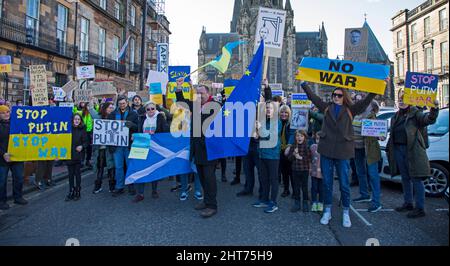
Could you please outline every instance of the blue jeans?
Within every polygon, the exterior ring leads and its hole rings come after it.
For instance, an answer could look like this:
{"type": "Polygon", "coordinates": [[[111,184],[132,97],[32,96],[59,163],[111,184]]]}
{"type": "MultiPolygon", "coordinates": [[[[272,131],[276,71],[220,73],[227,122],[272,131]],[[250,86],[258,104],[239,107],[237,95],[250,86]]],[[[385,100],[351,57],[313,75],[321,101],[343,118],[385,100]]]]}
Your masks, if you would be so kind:
{"type": "Polygon", "coordinates": [[[314,203],[319,203],[317,202],[323,203],[323,179],[315,177],[311,177],[311,201],[314,203]]]}
{"type": "Polygon", "coordinates": [[[378,170],[378,162],[376,162],[369,165],[368,166],[368,174],[370,178],[370,183],[372,190],[372,204],[376,206],[380,206],[381,205],[380,200],[381,189],[380,184],[380,178],[378,170]]]}
{"type": "Polygon", "coordinates": [[[279,165],[279,160],[265,159],[260,159],[260,175],[261,175],[260,179],[262,190],[262,195],[261,200],[264,202],[269,202],[269,197],[272,204],[277,204],[277,199],[279,187],[278,169],[279,165]]]}
{"type": "Polygon", "coordinates": [[[337,171],[339,180],[341,196],[342,205],[344,209],[348,210],[350,206],[350,196],[349,173],[349,160],[332,159],[325,156],[321,154],[321,167],[323,178],[324,200],[324,204],[325,208],[332,208],[333,190],[333,175],[335,166],[337,171]]]}
{"type": "MultiPolygon", "coordinates": [[[[257,150],[249,150],[249,151],[248,155],[244,156],[243,159],[243,167],[246,178],[244,189],[244,191],[249,193],[253,193],[255,182],[255,166],[259,173],[259,156],[257,150]]],[[[261,185],[260,187],[259,193],[261,197],[261,185]]]]}
{"type": "Polygon", "coordinates": [[[359,188],[360,196],[364,198],[369,198],[368,186],[367,177],[367,163],[365,150],[366,149],[363,148],[359,149],[355,149],[355,159],[354,157],[356,172],[359,184],[359,188]]]}
{"type": "MultiPolygon", "coordinates": [[[[182,192],[187,192],[188,187],[189,179],[190,174],[182,174],[184,175],[180,175],[181,191],[182,192]]],[[[202,193],[202,189],[199,176],[195,171],[194,176],[194,185],[195,193],[200,194],[202,193]]]]}
{"type": "Polygon", "coordinates": [[[13,179],[13,196],[15,200],[22,198],[23,180],[24,162],[16,162],[14,163],[9,163],[8,166],[0,166],[0,202],[6,203],[7,199],[7,179],[9,170],[11,170],[13,179]]]}
{"type": "Polygon", "coordinates": [[[116,187],[116,190],[123,189],[125,186],[125,174],[124,169],[128,162],[129,151],[128,147],[116,147],[116,149],[113,155],[114,159],[115,167],[116,187]]]}
{"type": "Polygon", "coordinates": [[[419,209],[424,209],[425,194],[425,190],[423,182],[421,178],[411,178],[409,174],[408,160],[407,155],[407,145],[394,145],[394,157],[396,162],[402,178],[402,182],[404,198],[404,202],[407,204],[413,204],[413,188],[414,190],[414,194],[416,206],[415,207],[419,209]]]}

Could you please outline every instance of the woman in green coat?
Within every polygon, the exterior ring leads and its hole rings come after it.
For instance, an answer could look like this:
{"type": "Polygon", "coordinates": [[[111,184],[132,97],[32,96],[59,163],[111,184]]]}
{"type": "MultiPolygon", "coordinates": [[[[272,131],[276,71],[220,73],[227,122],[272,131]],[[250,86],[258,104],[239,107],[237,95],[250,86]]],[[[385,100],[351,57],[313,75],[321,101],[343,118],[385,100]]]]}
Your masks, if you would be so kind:
{"type": "Polygon", "coordinates": [[[399,110],[391,120],[390,135],[387,146],[387,154],[392,177],[401,173],[404,198],[404,204],[400,207],[394,209],[399,212],[409,212],[407,218],[416,218],[425,216],[424,208],[425,192],[423,180],[430,176],[430,166],[426,151],[427,147],[425,137],[421,132],[423,128],[435,123],[438,116],[438,101],[433,102],[436,107],[431,109],[429,113],[424,113],[417,107],[408,105],[403,102],[404,90],[399,90],[399,110]],[[413,189],[416,205],[414,209],[413,205],[413,189]]]}

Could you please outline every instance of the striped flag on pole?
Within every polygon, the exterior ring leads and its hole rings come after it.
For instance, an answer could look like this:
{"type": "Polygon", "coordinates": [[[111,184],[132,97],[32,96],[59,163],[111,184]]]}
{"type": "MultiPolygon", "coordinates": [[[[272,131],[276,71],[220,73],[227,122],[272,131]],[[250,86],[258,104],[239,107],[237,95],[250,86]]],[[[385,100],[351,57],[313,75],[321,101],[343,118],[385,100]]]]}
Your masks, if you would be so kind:
{"type": "Polygon", "coordinates": [[[126,41],[125,43],[119,52],[117,56],[117,61],[119,61],[121,63],[125,63],[126,54],[129,42],[129,40],[131,36],[129,36],[126,41]]]}

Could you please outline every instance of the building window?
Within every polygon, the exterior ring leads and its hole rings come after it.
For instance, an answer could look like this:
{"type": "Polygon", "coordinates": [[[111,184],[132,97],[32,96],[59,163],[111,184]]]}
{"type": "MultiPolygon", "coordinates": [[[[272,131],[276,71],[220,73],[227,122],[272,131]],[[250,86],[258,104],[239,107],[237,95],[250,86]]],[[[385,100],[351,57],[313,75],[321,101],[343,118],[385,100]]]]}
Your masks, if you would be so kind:
{"type": "Polygon", "coordinates": [[[399,31],[397,33],[397,48],[403,47],[402,46],[402,41],[403,43],[402,38],[402,33],[403,32],[399,31]]]}
{"type": "Polygon", "coordinates": [[[430,17],[428,17],[424,19],[424,35],[425,37],[431,34],[430,21],[430,17]]]}
{"type": "Polygon", "coordinates": [[[114,6],[114,15],[116,19],[121,20],[121,7],[119,2],[115,1],[114,6]]]}
{"type": "Polygon", "coordinates": [[[59,73],[55,73],[55,86],[58,87],[63,87],[68,81],[68,76],[64,74],[59,73]]]}
{"type": "Polygon", "coordinates": [[[59,53],[64,54],[65,54],[66,49],[67,27],[68,13],[68,9],[64,6],[60,4],[58,4],[58,8],[57,27],[57,46],[59,53]]]}
{"type": "Polygon", "coordinates": [[[135,40],[134,38],[130,38],[129,42],[130,50],[130,66],[133,70],[134,67],[135,59],[135,40]]]}
{"type": "Polygon", "coordinates": [[[28,44],[37,45],[38,43],[39,11],[40,4],[40,0],[27,0],[26,13],[26,41],[28,44]]]}
{"type": "Polygon", "coordinates": [[[81,25],[80,42],[80,60],[84,62],[86,62],[88,61],[89,41],[89,20],[88,20],[85,18],[81,18],[80,27],[81,25]]]}
{"type": "Polygon", "coordinates": [[[449,84],[443,84],[442,87],[443,100],[444,106],[447,106],[449,102],[449,84]]]}
{"type": "Polygon", "coordinates": [[[130,10],[130,22],[133,27],[137,26],[136,25],[136,7],[133,5],[131,5],[130,10]]]}
{"type": "Polygon", "coordinates": [[[412,70],[413,72],[417,72],[419,71],[418,68],[418,52],[413,52],[412,55],[412,70]]]}
{"type": "Polygon", "coordinates": [[[448,73],[449,58],[448,51],[448,42],[444,42],[440,44],[441,60],[441,71],[444,73],[446,69],[448,73]]]}
{"type": "Polygon", "coordinates": [[[398,70],[397,76],[399,77],[403,77],[404,75],[404,58],[403,54],[402,54],[398,56],[397,67],[397,72],[398,70]]]}
{"type": "Polygon", "coordinates": [[[107,3],[107,0],[100,0],[99,3],[100,7],[104,9],[105,11],[107,9],[107,5],[106,7],[107,3]]]}
{"type": "Polygon", "coordinates": [[[416,26],[418,25],[414,24],[411,27],[411,39],[412,43],[418,42],[417,41],[417,28],[416,26]]]}
{"type": "Polygon", "coordinates": [[[114,36],[113,39],[113,55],[116,61],[117,63],[118,61],[119,48],[120,38],[118,36],[114,36]]]}
{"type": "Polygon", "coordinates": [[[443,9],[439,11],[439,30],[442,31],[448,29],[447,11],[446,9],[445,9],[443,9]]]}
{"type": "Polygon", "coordinates": [[[429,47],[425,49],[425,65],[426,69],[425,69],[427,73],[432,73],[433,67],[433,48],[431,47],[429,47]]]}
{"type": "Polygon", "coordinates": [[[99,39],[98,48],[100,59],[99,59],[102,66],[104,63],[104,62],[106,55],[106,31],[105,29],[100,27],[99,30],[99,39]]]}

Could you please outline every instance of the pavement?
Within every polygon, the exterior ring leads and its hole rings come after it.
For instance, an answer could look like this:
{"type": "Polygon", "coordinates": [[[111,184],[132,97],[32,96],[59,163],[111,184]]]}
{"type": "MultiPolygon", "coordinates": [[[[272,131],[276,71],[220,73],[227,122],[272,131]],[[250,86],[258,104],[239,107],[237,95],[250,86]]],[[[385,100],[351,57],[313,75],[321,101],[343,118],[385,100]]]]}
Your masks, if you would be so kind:
{"type": "MultiPolygon", "coordinates": [[[[406,218],[406,214],[397,213],[392,209],[402,204],[401,185],[390,183],[382,183],[382,202],[385,208],[376,214],[366,212],[367,203],[352,204],[351,217],[353,226],[349,228],[342,227],[342,211],[337,205],[339,197],[338,185],[335,181],[333,218],[327,226],[319,224],[320,214],[314,213],[290,213],[292,198],[279,198],[279,211],[269,214],[251,206],[257,199],[257,195],[250,197],[236,197],[236,193],[243,189],[243,185],[231,186],[233,162],[228,161],[227,174],[229,182],[225,183],[220,182],[220,168],[216,173],[218,180],[218,214],[208,219],[201,218],[194,207],[198,200],[194,199],[192,191],[187,201],[180,201],[178,192],[170,192],[176,181],[165,179],[159,183],[160,198],[152,200],[150,186],[146,187],[145,201],[136,204],[131,202],[133,198],[126,194],[114,199],[108,191],[107,182],[103,184],[104,191],[96,195],[92,194],[95,178],[91,170],[83,173],[81,199],[77,202],[65,202],[64,198],[68,191],[68,183],[61,180],[56,186],[44,191],[33,191],[24,196],[31,202],[26,206],[13,206],[9,211],[0,211],[0,246],[14,245],[64,246],[68,239],[75,239],[83,246],[270,246],[363,246],[373,243],[385,246],[449,246],[449,222],[447,202],[441,198],[426,198],[426,217],[414,220],[406,218]]],[[[358,197],[358,187],[352,187],[352,197],[358,197]]]]}

